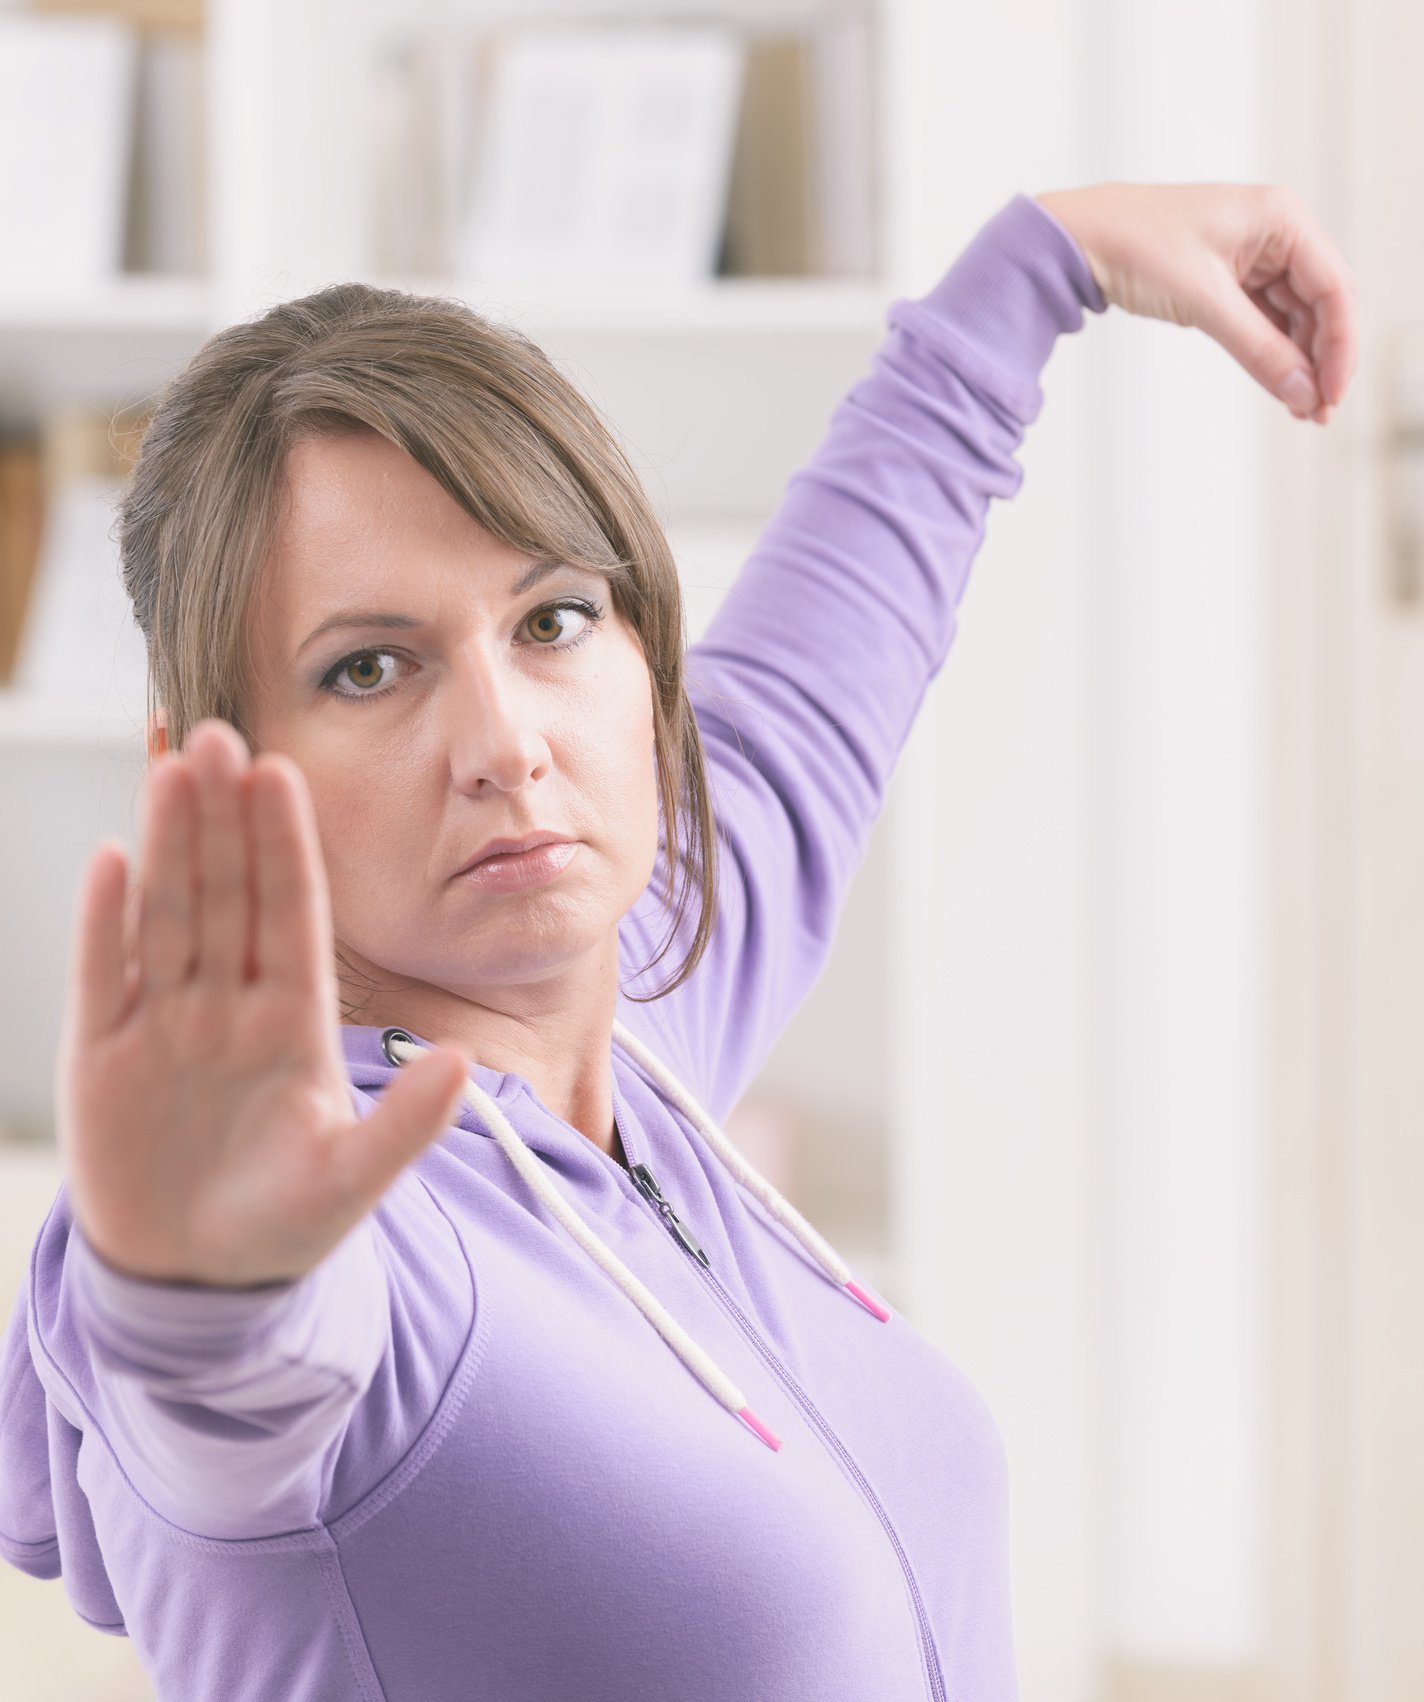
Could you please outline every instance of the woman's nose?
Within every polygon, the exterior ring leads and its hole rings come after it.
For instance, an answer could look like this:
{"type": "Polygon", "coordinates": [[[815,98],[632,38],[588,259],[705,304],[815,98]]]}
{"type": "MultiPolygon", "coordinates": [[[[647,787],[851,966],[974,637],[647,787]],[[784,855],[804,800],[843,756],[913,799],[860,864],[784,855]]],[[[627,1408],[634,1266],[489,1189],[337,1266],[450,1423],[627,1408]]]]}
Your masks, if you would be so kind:
{"type": "Polygon", "coordinates": [[[484,656],[462,660],[451,672],[446,708],[445,730],[453,783],[463,791],[477,792],[486,787],[512,792],[547,773],[551,757],[540,719],[541,701],[537,687],[493,665],[484,656]]]}

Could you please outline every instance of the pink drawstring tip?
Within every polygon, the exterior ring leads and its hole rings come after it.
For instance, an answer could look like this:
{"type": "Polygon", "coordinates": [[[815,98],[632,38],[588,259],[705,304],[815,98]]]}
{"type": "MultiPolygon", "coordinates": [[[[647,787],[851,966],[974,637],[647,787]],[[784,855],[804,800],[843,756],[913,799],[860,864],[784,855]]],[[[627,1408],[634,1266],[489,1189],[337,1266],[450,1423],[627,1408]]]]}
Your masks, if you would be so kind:
{"type": "Polygon", "coordinates": [[[890,1311],[873,1299],[852,1279],[844,1285],[855,1298],[859,1301],[881,1321],[888,1321],[891,1316],[890,1311]]]}
{"type": "Polygon", "coordinates": [[[743,1407],[739,1412],[738,1416],[745,1420],[752,1429],[775,1451],[779,1451],[783,1441],[778,1438],[754,1415],[749,1407],[743,1407]]]}

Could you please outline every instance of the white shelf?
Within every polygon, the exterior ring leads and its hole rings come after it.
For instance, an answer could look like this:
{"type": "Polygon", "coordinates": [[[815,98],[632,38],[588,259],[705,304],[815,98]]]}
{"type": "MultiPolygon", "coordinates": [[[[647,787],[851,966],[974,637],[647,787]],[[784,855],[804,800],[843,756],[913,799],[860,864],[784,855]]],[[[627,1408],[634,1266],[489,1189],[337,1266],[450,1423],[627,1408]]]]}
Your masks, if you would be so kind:
{"type": "Polygon", "coordinates": [[[882,331],[885,313],[896,291],[889,281],[789,278],[719,278],[677,289],[621,289],[615,286],[591,286],[573,290],[555,283],[487,283],[476,280],[378,278],[370,280],[379,287],[458,298],[482,314],[516,322],[534,337],[550,334],[656,334],[818,335],[848,333],[861,338],[882,331]]]}
{"type": "MultiPolygon", "coordinates": [[[[891,281],[791,278],[725,278],[677,289],[623,289],[611,285],[572,289],[561,283],[491,283],[465,279],[376,277],[367,280],[377,287],[459,298],[479,311],[524,323],[533,335],[545,330],[581,334],[633,333],[686,334],[877,334],[896,289],[891,281]]],[[[216,325],[215,295],[208,280],[133,274],[81,287],[16,283],[0,286],[0,332],[51,329],[86,331],[151,330],[205,334],[216,325]]]]}
{"type": "Polygon", "coordinates": [[[31,697],[13,690],[0,690],[0,750],[41,748],[106,749],[131,746],[141,751],[144,735],[134,716],[117,708],[53,698],[31,697]]]}
{"type": "Polygon", "coordinates": [[[11,279],[0,283],[0,331],[51,328],[90,330],[156,329],[164,331],[205,331],[212,323],[212,291],[207,279],[134,273],[77,285],[60,280],[29,282],[11,279]]]}

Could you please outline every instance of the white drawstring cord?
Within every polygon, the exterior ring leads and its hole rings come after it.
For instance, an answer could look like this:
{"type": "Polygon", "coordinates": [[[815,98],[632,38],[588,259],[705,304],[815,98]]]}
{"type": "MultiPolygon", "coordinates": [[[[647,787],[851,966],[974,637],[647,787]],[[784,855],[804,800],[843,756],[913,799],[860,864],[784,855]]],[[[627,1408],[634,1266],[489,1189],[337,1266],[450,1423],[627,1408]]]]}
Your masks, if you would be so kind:
{"type": "MultiPolygon", "coordinates": [[[[469,1074],[463,1096],[471,1108],[483,1116],[516,1170],[585,1252],[599,1264],[720,1403],[750,1426],[774,1451],[783,1444],[750,1409],[741,1390],[569,1204],[491,1096],[469,1074]]],[[[670,1102],[690,1120],[728,1170],[808,1251],[834,1281],[883,1322],[892,1315],[854,1280],[850,1267],[802,1215],[742,1155],[661,1060],[621,1022],[614,1021],[613,1036],[659,1085],[670,1102]]],[[[423,1049],[404,1030],[387,1029],[381,1039],[386,1056],[400,1062],[423,1049]]]]}
{"type": "Polygon", "coordinates": [[[669,1100],[691,1120],[737,1181],[756,1197],[772,1215],[794,1235],[838,1285],[846,1288],[883,1322],[889,1319],[890,1312],[874,1300],[855,1282],[849,1265],[804,1217],[746,1159],[660,1060],[620,1022],[614,1021],[613,1034],[625,1048],[659,1083],[669,1100]]]}
{"type": "MultiPolygon", "coordinates": [[[[584,1222],[553,1182],[496,1103],[470,1075],[463,1096],[473,1109],[484,1117],[513,1166],[581,1247],[601,1266],[721,1404],[746,1422],[775,1451],[782,1443],[751,1410],[742,1391],[657,1300],[650,1290],[584,1222]]],[[[411,1040],[390,1036],[387,1045],[388,1056],[393,1049],[411,1057],[423,1049],[411,1040]]]]}

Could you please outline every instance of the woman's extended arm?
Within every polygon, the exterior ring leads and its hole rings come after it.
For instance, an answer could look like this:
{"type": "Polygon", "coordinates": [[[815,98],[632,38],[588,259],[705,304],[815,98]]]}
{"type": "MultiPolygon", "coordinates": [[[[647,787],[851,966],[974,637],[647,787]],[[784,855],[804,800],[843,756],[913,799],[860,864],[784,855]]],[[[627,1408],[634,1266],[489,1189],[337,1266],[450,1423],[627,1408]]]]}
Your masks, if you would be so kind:
{"type": "MultiPolygon", "coordinates": [[[[374,1211],[399,1233],[404,1212],[422,1213],[423,1189],[405,1189],[401,1171],[448,1125],[464,1076],[463,1060],[444,1050],[402,1073],[370,1112],[354,1106],[341,1046],[326,879],[306,780],[291,759],[271,751],[252,759],[235,728],[214,719],[192,729],[182,752],[166,752],[148,771],[146,843],[130,889],[124,847],[107,842],[92,854],[81,885],[57,1078],[57,1126],[67,1179],[33,1257],[27,1329],[29,1356],[53,1403],[78,1430],[98,1429],[147,1504],[187,1531],[223,1538],[272,1534],[313,1522],[329,1481],[335,1448],[352,1410],[390,1356],[392,1301],[421,1280],[407,1258],[383,1260],[374,1211]]],[[[434,1247],[430,1227],[416,1223],[400,1244],[434,1247]]],[[[19,1342],[6,1342],[6,1363],[18,1363],[19,1342]]]]}
{"type": "Polygon", "coordinates": [[[329,1484],[336,1449],[354,1407],[389,1351],[392,1307],[372,1222],[368,1217],[314,1269],[295,1282],[258,1289],[190,1288],[129,1278],[101,1261],[77,1225],[71,1225],[64,1255],[65,1311],[42,1328],[39,1303],[31,1315],[31,1357],[61,1411],[79,1398],[55,1356],[55,1325],[75,1328],[85,1348],[95,1411],[70,1419],[84,1430],[97,1423],[144,1500],[172,1522],[206,1536],[236,1538],[275,1534],[314,1523],[329,1484]]]}

